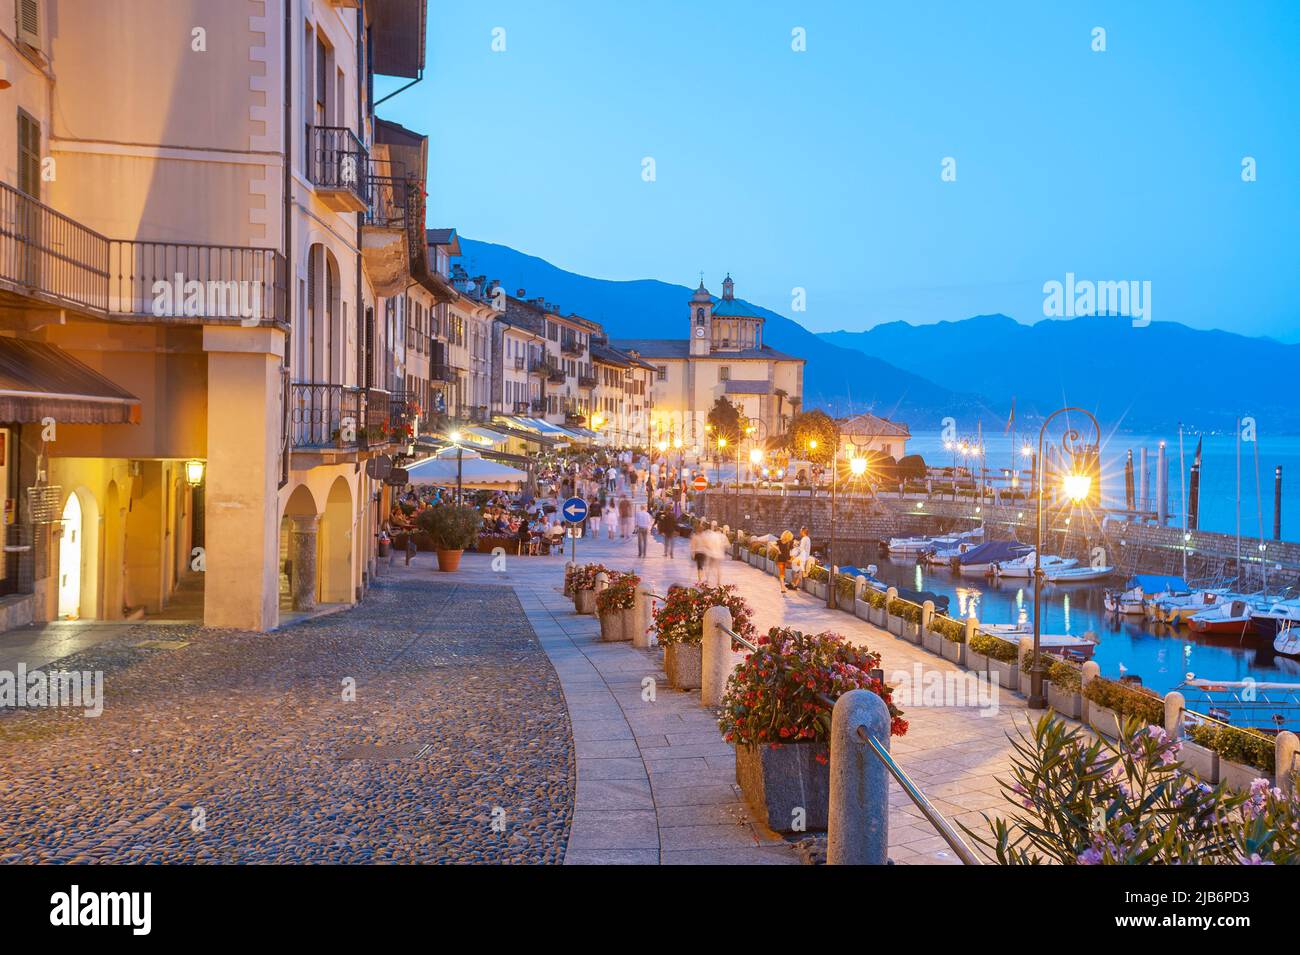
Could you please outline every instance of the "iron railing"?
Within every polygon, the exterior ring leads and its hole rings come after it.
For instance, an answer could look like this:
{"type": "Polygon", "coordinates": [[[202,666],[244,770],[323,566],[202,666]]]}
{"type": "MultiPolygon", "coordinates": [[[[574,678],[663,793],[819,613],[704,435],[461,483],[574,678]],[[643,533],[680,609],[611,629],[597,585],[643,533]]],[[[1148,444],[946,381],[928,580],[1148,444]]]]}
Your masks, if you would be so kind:
{"type": "Polygon", "coordinates": [[[367,149],[352,130],[342,127],[310,126],[308,130],[308,179],[315,186],[323,190],[351,192],[366,208],[370,206],[370,194],[369,155],[367,149]]]}
{"type": "Polygon", "coordinates": [[[269,321],[288,325],[287,300],[287,269],[284,257],[276,250],[233,246],[135,240],[113,240],[109,244],[108,309],[110,313],[168,320],[237,320],[242,324],[251,325],[269,321]]]}
{"type": "Polygon", "coordinates": [[[406,178],[401,176],[388,176],[371,174],[368,178],[370,201],[363,214],[362,225],[377,228],[404,229],[406,224],[408,207],[406,178]]]}
{"type": "Polygon", "coordinates": [[[434,362],[430,364],[430,380],[441,382],[454,382],[458,378],[457,370],[450,364],[438,362],[434,362]]]}
{"type": "Polygon", "coordinates": [[[108,287],[109,239],[7,184],[0,183],[0,281],[53,303],[78,307],[95,312],[108,311],[108,287]]]}
{"type": "Polygon", "coordinates": [[[363,447],[367,425],[362,389],[338,384],[295,382],[290,385],[290,444],[292,448],[307,449],[335,448],[347,450],[363,447]]]}

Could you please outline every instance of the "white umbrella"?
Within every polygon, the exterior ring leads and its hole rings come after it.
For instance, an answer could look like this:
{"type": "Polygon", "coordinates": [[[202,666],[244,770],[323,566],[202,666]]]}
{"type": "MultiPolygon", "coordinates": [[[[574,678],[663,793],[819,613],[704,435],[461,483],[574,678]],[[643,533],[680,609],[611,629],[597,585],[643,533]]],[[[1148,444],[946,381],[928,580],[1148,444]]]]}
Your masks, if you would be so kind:
{"type": "Polygon", "coordinates": [[[455,485],[459,468],[462,487],[495,489],[507,486],[521,486],[527,477],[525,472],[501,463],[485,459],[477,452],[470,449],[459,449],[453,446],[441,450],[434,455],[407,467],[409,479],[412,484],[432,483],[455,485]]]}

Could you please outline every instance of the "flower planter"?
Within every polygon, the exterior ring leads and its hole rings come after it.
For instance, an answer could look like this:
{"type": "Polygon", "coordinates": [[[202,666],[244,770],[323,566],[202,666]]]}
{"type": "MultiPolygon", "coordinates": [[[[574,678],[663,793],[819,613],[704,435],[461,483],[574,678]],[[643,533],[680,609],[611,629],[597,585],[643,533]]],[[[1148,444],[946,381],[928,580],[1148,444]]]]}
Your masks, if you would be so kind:
{"type": "Polygon", "coordinates": [[[752,811],[771,829],[778,832],[792,832],[796,810],[803,810],[806,831],[825,831],[828,823],[830,779],[829,753],[827,745],[811,743],[783,744],[774,749],[769,746],[736,745],[736,779],[752,811]],[[820,764],[815,758],[820,754],[826,762],[820,764]]]}
{"type": "Polygon", "coordinates": [[[1178,758],[1186,770],[1194,774],[1203,781],[1212,785],[1219,783],[1220,769],[1220,758],[1217,752],[1206,747],[1188,740],[1182,740],[1178,758]]]}
{"type": "Polygon", "coordinates": [[[1247,792],[1256,778],[1268,778],[1271,787],[1273,781],[1266,772],[1256,767],[1238,763],[1224,758],[1220,756],[1218,760],[1218,781],[1234,791],[1247,792]]]}
{"type": "Polygon", "coordinates": [[[854,604],[854,615],[863,620],[870,620],[871,605],[855,597],[854,604]]]}
{"type": "Polygon", "coordinates": [[[897,636],[901,636],[903,623],[903,618],[890,614],[886,614],[886,619],[885,626],[888,632],[897,636]]]}
{"type": "Polygon", "coordinates": [[[596,595],[594,590],[586,589],[578,589],[575,593],[575,608],[577,613],[587,615],[595,613],[596,607],[596,595]]]}
{"type": "Polygon", "coordinates": [[[439,572],[454,572],[458,570],[463,552],[463,550],[444,550],[440,549],[436,551],[439,572]]]}
{"type": "Polygon", "coordinates": [[[967,644],[945,639],[941,639],[940,655],[945,659],[955,663],[960,666],[965,664],[967,644]]]}
{"type": "Polygon", "coordinates": [[[776,562],[769,558],[765,558],[765,571],[769,574],[775,575],[776,569],[776,562]]]}
{"type": "Polygon", "coordinates": [[[664,666],[670,684],[674,689],[681,690],[697,689],[701,687],[702,659],[702,645],[697,645],[674,643],[664,646],[664,666]]]}
{"type": "Polygon", "coordinates": [[[602,640],[609,642],[620,642],[630,640],[632,635],[626,632],[624,620],[631,611],[627,610],[615,610],[599,614],[601,633],[602,640]]]}
{"type": "Polygon", "coordinates": [[[826,601],[828,594],[829,582],[818,581],[813,583],[813,593],[819,600],[826,601]]]}
{"type": "MultiPolygon", "coordinates": [[[[990,679],[996,674],[998,681],[998,686],[1012,691],[1019,689],[1021,675],[1016,662],[1006,662],[986,657],[986,669],[990,679]]],[[[967,646],[968,666],[971,656],[971,651],[967,646]]]]}
{"type": "Polygon", "coordinates": [[[1082,695],[1076,691],[1068,691],[1049,682],[1047,692],[1047,700],[1050,707],[1060,715],[1074,719],[1078,719],[1082,710],[1082,695]]]}
{"type": "Polygon", "coordinates": [[[968,644],[966,654],[966,661],[965,665],[970,669],[979,673],[987,673],[990,660],[988,656],[975,652],[968,644]]]}
{"type": "Polygon", "coordinates": [[[941,635],[931,630],[927,630],[922,633],[921,646],[926,650],[937,655],[942,654],[942,646],[945,641],[941,635]]]}
{"type": "Polygon", "coordinates": [[[900,635],[906,640],[914,644],[918,644],[920,639],[920,623],[904,620],[900,635]]]}
{"type": "Polygon", "coordinates": [[[869,622],[879,627],[884,628],[887,614],[883,607],[872,607],[869,613],[869,622]]]}
{"type": "Polygon", "coordinates": [[[1118,739],[1122,720],[1117,712],[1089,701],[1087,701],[1087,722],[1094,730],[1111,739],[1118,739]]]}

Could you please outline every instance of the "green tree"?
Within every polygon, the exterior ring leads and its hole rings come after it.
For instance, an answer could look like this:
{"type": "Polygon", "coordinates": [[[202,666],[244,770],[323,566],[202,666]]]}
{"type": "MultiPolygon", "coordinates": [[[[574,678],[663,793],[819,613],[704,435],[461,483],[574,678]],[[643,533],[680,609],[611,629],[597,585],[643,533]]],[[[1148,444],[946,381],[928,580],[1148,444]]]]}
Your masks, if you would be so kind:
{"type": "Polygon", "coordinates": [[[719,397],[707,415],[707,422],[710,427],[711,442],[715,444],[719,437],[725,438],[729,444],[734,444],[741,439],[743,428],[743,421],[740,409],[724,397],[719,397]]]}
{"type": "Polygon", "coordinates": [[[826,465],[831,462],[840,437],[839,428],[835,421],[823,411],[814,410],[797,414],[792,417],[786,436],[786,445],[793,457],[806,459],[818,464],[826,465]]]}

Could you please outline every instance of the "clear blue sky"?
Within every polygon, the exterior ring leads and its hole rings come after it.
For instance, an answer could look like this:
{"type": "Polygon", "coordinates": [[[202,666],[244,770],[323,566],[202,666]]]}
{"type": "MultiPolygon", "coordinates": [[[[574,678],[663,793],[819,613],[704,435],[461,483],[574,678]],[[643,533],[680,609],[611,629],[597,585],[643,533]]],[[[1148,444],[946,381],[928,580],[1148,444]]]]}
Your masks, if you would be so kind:
{"type": "Polygon", "coordinates": [[[656,278],[693,286],[701,269],[715,295],[724,272],[731,271],[740,295],[797,319],[815,331],[862,328],[892,319],[927,322],[1001,311],[1027,323],[1042,318],[1043,283],[1073,271],[1080,279],[1152,281],[1152,319],[1300,340],[1300,2],[978,3],[554,2],[431,3],[426,79],[379,108],[381,114],[431,135],[430,223],[517,248],[576,272],[611,279],[656,278]],[[791,313],[791,288],[807,288],[807,312],[791,313]],[[1240,179],[1244,156],[1258,160],[1258,182],[1240,179]],[[943,157],[956,158],[957,182],[940,181],[943,157]],[[1092,52],[1091,30],[1105,27],[1107,52],[1092,52]],[[790,49],[794,27],[806,28],[807,52],[790,49]],[[642,181],[642,159],[655,158],[657,181],[642,181]],[[506,52],[490,49],[495,27],[505,28],[506,52]]]}

